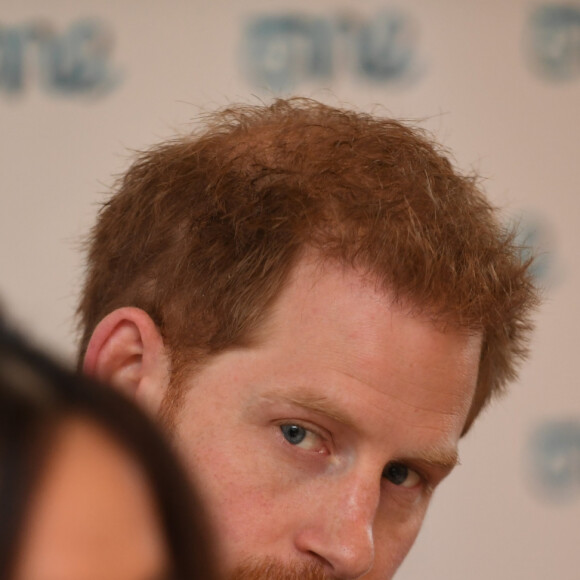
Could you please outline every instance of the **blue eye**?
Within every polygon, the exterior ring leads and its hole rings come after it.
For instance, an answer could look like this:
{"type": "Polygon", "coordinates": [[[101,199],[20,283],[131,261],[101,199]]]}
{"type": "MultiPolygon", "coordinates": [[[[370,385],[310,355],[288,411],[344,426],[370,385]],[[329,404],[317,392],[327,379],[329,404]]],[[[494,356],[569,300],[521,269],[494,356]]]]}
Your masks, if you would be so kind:
{"type": "Polygon", "coordinates": [[[297,425],[293,424],[287,425],[281,425],[280,428],[286,440],[293,445],[298,445],[305,439],[307,434],[307,430],[297,425]]]}
{"type": "Polygon", "coordinates": [[[312,429],[302,426],[296,423],[287,423],[279,425],[279,426],[285,440],[292,445],[306,451],[320,453],[326,453],[327,449],[324,438],[317,432],[312,429]]]}
{"type": "Polygon", "coordinates": [[[390,462],[383,471],[383,477],[395,485],[407,488],[413,487],[419,483],[422,477],[418,473],[401,463],[395,462],[390,462]]]}
{"type": "Polygon", "coordinates": [[[408,473],[408,468],[402,464],[398,463],[389,463],[383,472],[383,476],[392,483],[396,485],[402,485],[406,481],[408,473]]]}

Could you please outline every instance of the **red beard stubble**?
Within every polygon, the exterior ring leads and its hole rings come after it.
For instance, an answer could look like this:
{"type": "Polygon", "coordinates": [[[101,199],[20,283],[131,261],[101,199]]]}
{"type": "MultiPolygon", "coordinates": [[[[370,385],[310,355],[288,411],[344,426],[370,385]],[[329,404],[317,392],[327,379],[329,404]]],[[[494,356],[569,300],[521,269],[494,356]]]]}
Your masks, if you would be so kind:
{"type": "Polygon", "coordinates": [[[233,571],[232,575],[228,576],[228,580],[331,580],[331,577],[326,574],[321,564],[313,563],[283,564],[275,560],[263,560],[256,558],[238,567],[233,571]]]}

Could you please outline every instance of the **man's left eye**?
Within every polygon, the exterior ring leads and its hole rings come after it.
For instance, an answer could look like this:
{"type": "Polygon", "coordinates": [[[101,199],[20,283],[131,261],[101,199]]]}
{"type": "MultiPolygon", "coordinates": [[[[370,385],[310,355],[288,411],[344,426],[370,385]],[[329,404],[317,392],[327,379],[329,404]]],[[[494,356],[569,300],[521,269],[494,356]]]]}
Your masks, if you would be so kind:
{"type": "Polygon", "coordinates": [[[291,444],[306,450],[312,450],[317,451],[321,450],[323,443],[322,438],[316,433],[297,424],[284,424],[279,426],[285,439],[291,444]]]}
{"type": "Polygon", "coordinates": [[[417,485],[421,480],[421,476],[415,471],[409,468],[404,464],[396,462],[390,462],[385,468],[383,472],[383,477],[395,485],[407,488],[411,488],[417,485]]]}

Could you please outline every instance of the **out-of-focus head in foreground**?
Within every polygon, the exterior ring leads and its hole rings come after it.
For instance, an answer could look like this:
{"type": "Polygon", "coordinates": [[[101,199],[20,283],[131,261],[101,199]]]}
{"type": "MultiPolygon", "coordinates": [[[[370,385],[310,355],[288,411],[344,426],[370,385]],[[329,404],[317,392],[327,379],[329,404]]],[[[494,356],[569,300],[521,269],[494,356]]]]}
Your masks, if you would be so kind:
{"type": "Polygon", "coordinates": [[[69,372],[26,343],[0,323],[0,577],[7,580],[169,580],[183,578],[213,579],[211,572],[208,533],[186,477],[161,436],[145,416],[122,396],[110,389],[98,386],[69,372]]]}
{"type": "Polygon", "coordinates": [[[527,263],[473,176],[461,174],[432,139],[411,125],[302,99],[289,99],[262,106],[234,106],[208,117],[199,131],[155,146],[139,156],[102,209],[88,243],[87,277],[79,309],[82,330],[81,357],[85,371],[111,382],[147,407],[170,431],[204,497],[220,540],[220,561],[225,571],[243,577],[268,577],[276,571],[291,578],[311,573],[336,578],[391,578],[416,537],[433,491],[457,463],[457,443],[492,397],[503,391],[525,356],[536,294],[527,263]]]}

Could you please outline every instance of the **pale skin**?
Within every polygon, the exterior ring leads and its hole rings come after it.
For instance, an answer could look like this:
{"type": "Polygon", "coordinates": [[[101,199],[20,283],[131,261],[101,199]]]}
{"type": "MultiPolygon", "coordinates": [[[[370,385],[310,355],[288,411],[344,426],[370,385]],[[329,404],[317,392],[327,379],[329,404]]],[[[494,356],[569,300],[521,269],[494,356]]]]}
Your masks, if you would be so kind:
{"type": "Polygon", "coordinates": [[[146,479],[133,459],[99,427],[86,420],[71,419],[61,426],[47,464],[30,501],[13,580],[163,580],[169,577],[170,564],[163,530],[146,479]]]}
{"type": "MultiPolygon", "coordinates": [[[[449,474],[457,462],[457,447],[476,385],[481,343],[481,336],[435,326],[427,317],[412,315],[358,272],[328,263],[323,267],[306,258],[297,267],[251,347],[223,351],[187,381],[185,401],[177,414],[173,437],[208,507],[220,541],[220,562],[226,574],[249,558],[271,558],[285,564],[317,562],[331,578],[391,579],[417,536],[434,488],[449,474]]],[[[160,335],[146,313],[127,307],[110,314],[97,328],[87,352],[85,369],[129,392],[155,414],[163,398],[169,374],[167,358],[160,335]]]]}

